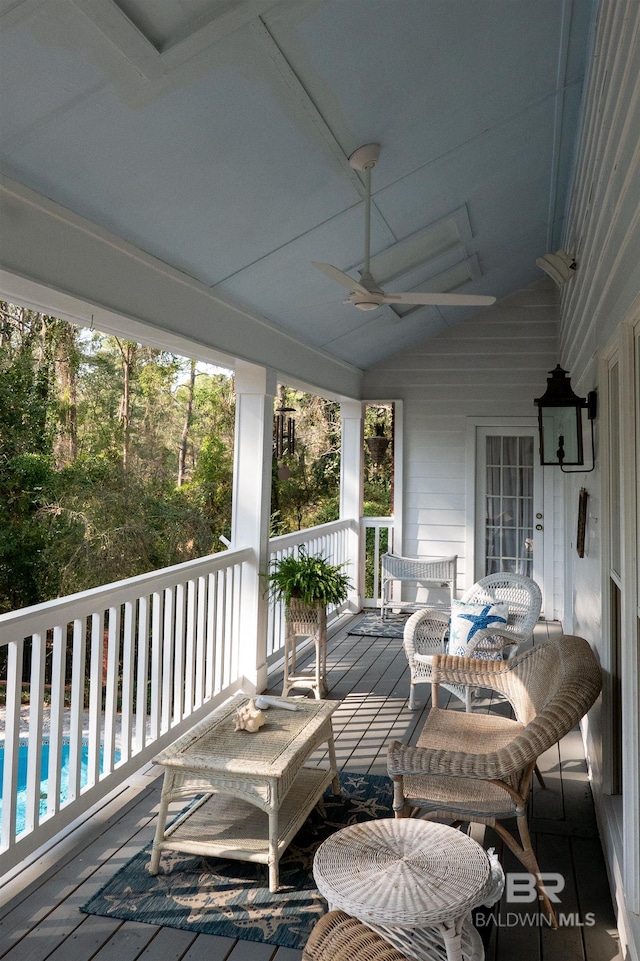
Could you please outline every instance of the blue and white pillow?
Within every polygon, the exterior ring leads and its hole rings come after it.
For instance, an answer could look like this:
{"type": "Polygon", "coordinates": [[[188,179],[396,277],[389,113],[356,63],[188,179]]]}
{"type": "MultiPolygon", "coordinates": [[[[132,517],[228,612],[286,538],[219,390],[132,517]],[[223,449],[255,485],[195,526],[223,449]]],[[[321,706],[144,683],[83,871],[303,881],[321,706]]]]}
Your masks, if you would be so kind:
{"type": "MultiPolygon", "coordinates": [[[[451,614],[449,644],[449,653],[464,657],[467,643],[473,640],[474,635],[481,630],[493,627],[503,627],[507,624],[508,612],[508,605],[499,603],[482,605],[466,603],[454,600],[451,609],[451,614]]],[[[483,651],[480,647],[472,654],[476,658],[495,660],[502,660],[502,654],[494,651],[483,651]]]]}

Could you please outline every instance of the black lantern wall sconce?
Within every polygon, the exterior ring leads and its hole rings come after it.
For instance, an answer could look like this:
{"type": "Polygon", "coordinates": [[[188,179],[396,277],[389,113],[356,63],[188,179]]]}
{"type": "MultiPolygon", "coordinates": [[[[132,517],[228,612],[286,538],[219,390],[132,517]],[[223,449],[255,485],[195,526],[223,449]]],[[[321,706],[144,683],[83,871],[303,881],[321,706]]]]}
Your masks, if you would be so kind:
{"type": "Polygon", "coordinates": [[[584,466],[582,419],[582,410],[586,408],[591,427],[592,455],[592,466],[583,472],[591,472],[595,466],[594,420],[597,412],[597,391],[590,391],[585,399],[577,396],[573,390],[567,372],[557,365],[547,380],[547,389],[541,397],[534,400],[538,410],[538,421],[541,465],[559,465],[564,472],[566,466],[584,466]]]}

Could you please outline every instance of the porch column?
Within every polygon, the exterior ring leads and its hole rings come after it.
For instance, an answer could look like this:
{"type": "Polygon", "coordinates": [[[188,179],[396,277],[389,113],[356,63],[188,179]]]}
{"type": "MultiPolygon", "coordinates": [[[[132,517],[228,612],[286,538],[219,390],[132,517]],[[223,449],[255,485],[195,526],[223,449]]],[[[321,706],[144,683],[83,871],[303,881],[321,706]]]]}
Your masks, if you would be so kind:
{"type": "Polygon", "coordinates": [[[264,690],[267,682],[266,645],[267,639],[267,601],[265,597],[265,583],[259,574],[268,571],[268,555],[271,487],[273,402],[276,393],[277,379],[275,370],[258,366],[239,360],[235,368],[236,417],[235,430],[232,517],[232,545],[234,549],[253,548],[255,560],[243,565],[239,631],[237,635],[240,646],[240,670],[256,693],[264,690]]]}
{"type": "Polygon", "coordinates": [[[363,586],[360,582],[363,565],[360,560],[364,555],[364,550],[360,543],[360,520],[363,509],[363,479],[364,405],[358,401],[348,401],[341,404],[341,464],[340,487],[340,520],[354,518],[356,527],[348,532],[348,554],[350,558],[348,572],[354,586],[349,598],[350,607],[354,610],[360,610],[363,586]]]}

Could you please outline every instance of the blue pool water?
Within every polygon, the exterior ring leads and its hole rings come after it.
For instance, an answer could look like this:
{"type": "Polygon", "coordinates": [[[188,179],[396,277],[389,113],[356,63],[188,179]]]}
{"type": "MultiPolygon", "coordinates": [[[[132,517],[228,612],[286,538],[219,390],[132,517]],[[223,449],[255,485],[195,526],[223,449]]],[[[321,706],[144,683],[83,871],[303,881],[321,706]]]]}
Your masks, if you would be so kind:
{"type": "MultiPolygon", "coordinates": [[[[28,745],[27,741],[21,741],[19,747],[18,780],[18,788],[16,814],[16,834],[21,834],[25,830],[26,810],[26,789],[27,777],[28,745]]],[[[41,766],[40,801],[40,817],[46,814],[47,806],[49,759],[49,742],[45,740],[42,744],[41,766]]],[[[61,764],[60,803],[64,803],[68,796],[69,774],[69,741],[64,741],[62,745],[61,764]]],[[[88,761],[89,749],[87,741],[82,743],[80,787],[86,786],[88,779],[88,761]]],[[[4,765],[4,746],[0,746],[0,817],[2,812],[3,783],[4,765]]],[[[103,772],[103,752],[101,747],[100,754],[100,771],[103,772]]],[[[119,760],[119,752],[115,753],[115,761],[119,760]]]]}

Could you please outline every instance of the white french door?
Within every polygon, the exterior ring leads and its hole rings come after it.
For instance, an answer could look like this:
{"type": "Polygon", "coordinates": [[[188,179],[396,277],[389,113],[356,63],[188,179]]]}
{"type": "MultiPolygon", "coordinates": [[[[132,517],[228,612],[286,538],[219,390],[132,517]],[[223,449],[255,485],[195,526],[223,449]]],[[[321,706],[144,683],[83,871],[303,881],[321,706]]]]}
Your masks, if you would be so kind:
{"type": "Polygon", "coordinates": [[[505,571],[531,576],[543,589],[544,579],[544,532],[543,473],[539,464],[536,427],[477,426],[476,431],[476,485],[475,580],[493,572],[505,571]]]}

